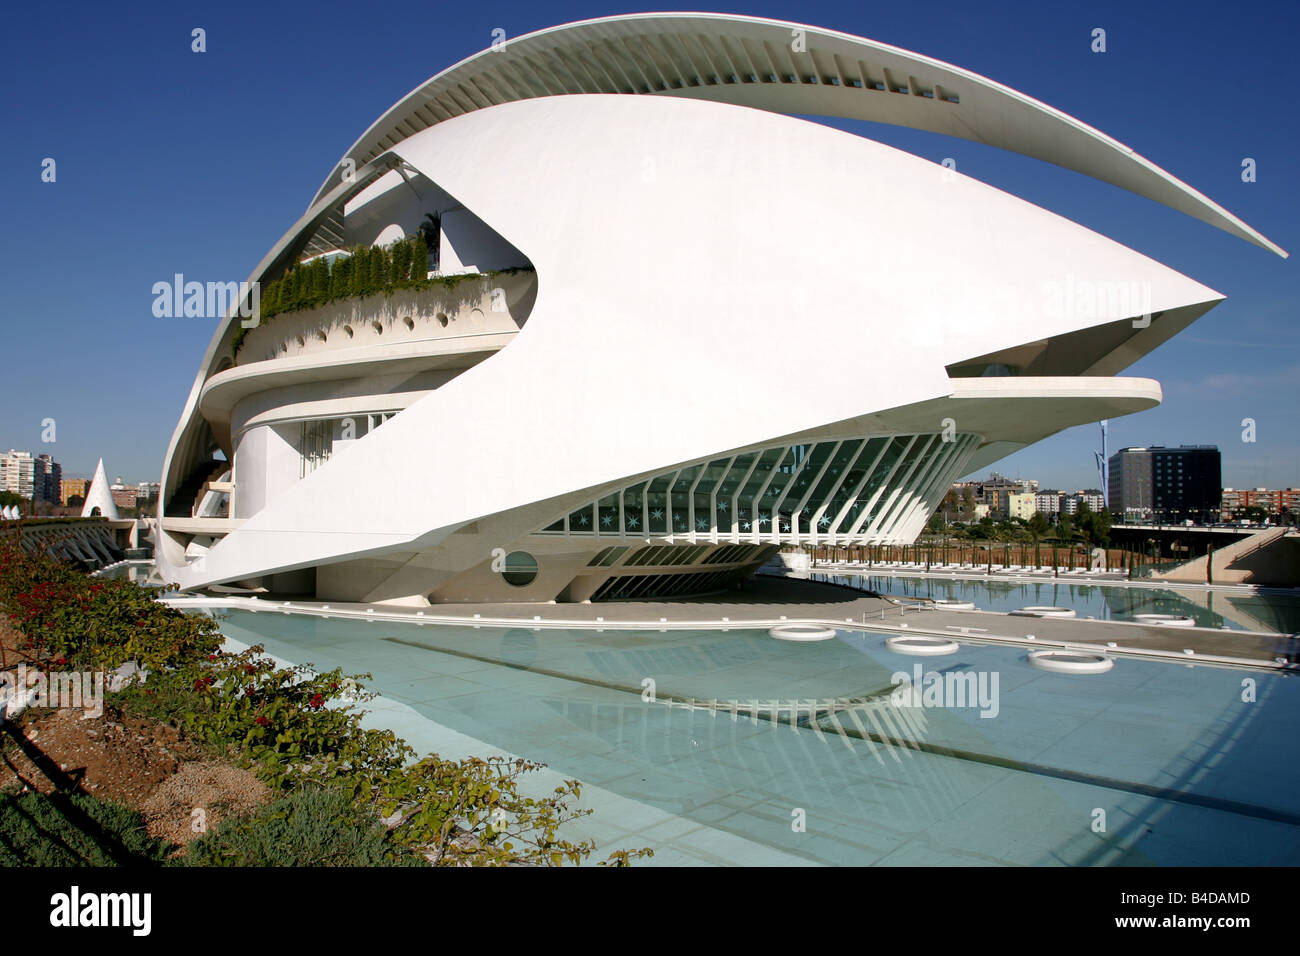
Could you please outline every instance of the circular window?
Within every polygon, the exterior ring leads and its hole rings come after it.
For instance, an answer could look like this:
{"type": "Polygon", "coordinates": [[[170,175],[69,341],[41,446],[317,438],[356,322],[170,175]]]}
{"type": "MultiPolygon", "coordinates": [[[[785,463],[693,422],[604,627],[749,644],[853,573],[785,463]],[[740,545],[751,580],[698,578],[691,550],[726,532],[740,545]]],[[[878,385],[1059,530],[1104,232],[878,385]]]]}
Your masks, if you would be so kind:
{"type": "Polygon", "coordinates": [[[372,326],[374,330],[377,335],[383,335],[383,328],[380,322],[373,322],[372,326]]]}
{"type": "Polygon", "coordinates": [[[327,343],[327,334],[323,331],[317,331],[316,336],[319,341],[323,343],[327,343]]]}
{"type": "Polygon", "coordinates": [[[354,337],[354,331],[350,325],[344,325],[343,330],[349,339],[354,337]]]}
{"type": "Polygon", "coordinates": [[[301,336],[297,336],[297,343],[300,349],[305,347],[305,339],[301,336]]]}
{"type": "Polygon", "coordinates": [[[405,317],[402,321],[409,332],[414,330],[414,323],[413,319],[409,317],[405,317]]]}
{"type": "Polygon", "coordinates": [[[514,586],[525,586],[533,582],[538,572],[538,567],[535,557],[529,553],[521,551],[515,551],[505,556],[502,575],[505,581],[514,586]]]}
{"type": "Polygon", "coordinates": [[[448,315],[445,313],[437,313],[437,320],[443,328],[448,325],[449,319],[448,315]]]}

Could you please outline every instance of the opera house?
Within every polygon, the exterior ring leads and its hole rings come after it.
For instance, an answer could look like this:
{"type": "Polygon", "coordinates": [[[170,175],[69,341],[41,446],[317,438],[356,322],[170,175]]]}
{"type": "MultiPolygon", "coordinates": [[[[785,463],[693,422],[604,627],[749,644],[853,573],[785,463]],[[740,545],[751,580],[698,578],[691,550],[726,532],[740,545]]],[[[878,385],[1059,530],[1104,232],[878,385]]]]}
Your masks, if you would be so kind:
{"type": "Polygon", "coordinates": [[[621,16],[575,23],[520,37],[459,62],[403,97],[365,131],[248,279],[261,289],[258,315],[246,319],[232,306],[205,354],[166,455],[155,556],[162,575],[186,590],[221,585],[335,601],[415,605],[485,601],[574,602],[700,594],[732,587],[784,546],[912,542],[954,479],[1068,427],[1150,409],[1162,399],[1158,382],[1118,374],[1212,308],[1221,294],[1112,240],[944,165],[805,118],[836,117],[892,124],[990,144],[1106,181],[1285,256],[1257,231],[1120,142],[1024,94],[939,60],[832,30],[749,17],[688,13],[621,16]]]}

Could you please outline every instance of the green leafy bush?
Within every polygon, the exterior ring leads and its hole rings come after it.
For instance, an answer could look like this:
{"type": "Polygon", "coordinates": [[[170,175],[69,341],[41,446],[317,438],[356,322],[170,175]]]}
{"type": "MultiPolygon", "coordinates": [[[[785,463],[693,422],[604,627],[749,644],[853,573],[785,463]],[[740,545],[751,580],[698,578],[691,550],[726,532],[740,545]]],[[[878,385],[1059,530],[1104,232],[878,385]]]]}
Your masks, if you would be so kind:
{"type": "Polygon", "coordinates": [[[148,669],[189,667],[218,649],[223,640],[212,618],[185,615],[153,600],[159,589],[142,587],[126,579],[94,579],[45,555],[27,555],[12,535],[0,543],[0,604],[5,604],[27,641],[29,650],[40,659],[71,662],[87,669],[112,669],[131,660],[148,669]]]}
{"type": "MultiPolygon", "coordinates": [[[[520,776],[545,766],[517,758],[494,757],[448,761],[434,755],[389,774],[375,789],[383,813],[390,817],[401,814],[391,833],[394,842],[424,855],[436,864],[465,865],[494,865],[513,864],[555,866],[568,862],[579,864],[596,849],[592,840],[575,844],[557,837],[562,824],[590,814],[590,810],[572,810],[567,801],[580,799],[580,782],[569,779],[544,797],[527,797],[517,791],[520,776]]],[[[627,866],[632,859],[654,854],[649,850],[615,851],[601,865],[627,866]]]]}

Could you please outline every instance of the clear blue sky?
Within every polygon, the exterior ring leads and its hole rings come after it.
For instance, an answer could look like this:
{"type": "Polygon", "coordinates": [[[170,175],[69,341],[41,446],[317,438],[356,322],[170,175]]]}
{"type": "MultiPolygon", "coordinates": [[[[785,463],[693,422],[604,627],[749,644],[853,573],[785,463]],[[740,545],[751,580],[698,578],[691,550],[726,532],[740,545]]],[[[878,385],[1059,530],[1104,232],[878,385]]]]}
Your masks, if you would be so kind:
{"type": "MultiPolygon", "coordinates": [[[[165,448],[216,322],[153,317],[151,286],[180,272],[199,281],[243,279],[297,217],[348,146],[385,109],[424,79],[490,44],[496,27],[513,36],[576,19],[649,9],[590,3],[360,4],[355,2],[223,3],[21,4],[8,8],[0,48],[4,85],[0,173],[7,188],[0,260],[4,280],[0,447],[52,452],[68,474],[89,473],[101,455],[111,476],[157,481],[165,448]],[[189,50],[194,26],[207,30],[207,53],[189,50]],[[40,182],[43,158],[57,161],[57,183],[40,182]],[[56,420],[57,442],[41,444],[42,419],[56,420]]],[[[836,2],[710,4],[706,9],[803,21],[888,42],[954,63],[1020,89],[1116,137],[1220,203],[1284,247],[1300,254],[1300,138],[1293,92],[1300,87],[1300,5],[1199,3],[930,2],[888,5],[836,2]],[[1107,30],[1107,53],[1089,51],[1093,27],[1107,30]],[[1241,182],[1242,158],[1257,160],[1258,182],[1241,182]]],[[[932,159],[954,157],[960,170],[1112,237],[1228,295],[1227,301],[1124,374],[1156,377],[1166,389],[1161,408],[1111,422],[1111,446],[1194,443],[1220,445],[1226,486],[1300,486],[1300,429],[1295,400],[1300,368],[1297,265],[1149,201],[1065,170],[965,141],[865,124],[839,124],[932,159]],[[1257,422],[1257,442],[1242,443],[1241,419],[1257,422]]],[[[997,470],[1067,488],[1095,485],[1092,457],[1097,428],[1075,428],[1001,462],[997,470]]]]}

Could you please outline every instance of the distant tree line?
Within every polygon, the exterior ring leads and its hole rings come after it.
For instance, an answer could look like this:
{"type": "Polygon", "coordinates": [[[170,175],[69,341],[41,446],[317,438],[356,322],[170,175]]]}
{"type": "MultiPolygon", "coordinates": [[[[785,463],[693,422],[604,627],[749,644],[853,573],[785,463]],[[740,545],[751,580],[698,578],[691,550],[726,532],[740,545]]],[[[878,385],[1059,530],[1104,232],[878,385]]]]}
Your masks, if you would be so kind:
{"type": "Polygon", "coordinates": [[[1053,523],[1042,512],[1036,512],[1029,519],[1013,518],[996,519],[988,515],[976,520],[973,499],[969,489],[964,489],[964,495],[960,498],[950,490],[939,509],[932,517],[926,528],[927,533],[962,540],[993,541],[1025,541],[1054,540],[1060,542],[1076,541],[1104,546],[1109,543],[1113,518],[1108,509],[1093,511],[1085,501],[1080,501],[1079,510],[1074,515],[1059,513],[1053,523]]]}

